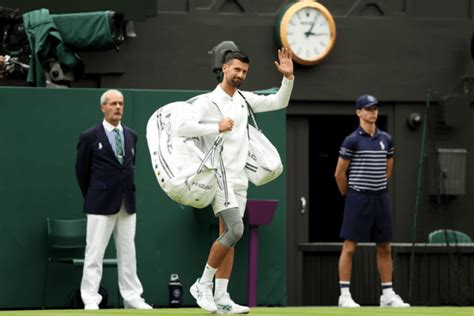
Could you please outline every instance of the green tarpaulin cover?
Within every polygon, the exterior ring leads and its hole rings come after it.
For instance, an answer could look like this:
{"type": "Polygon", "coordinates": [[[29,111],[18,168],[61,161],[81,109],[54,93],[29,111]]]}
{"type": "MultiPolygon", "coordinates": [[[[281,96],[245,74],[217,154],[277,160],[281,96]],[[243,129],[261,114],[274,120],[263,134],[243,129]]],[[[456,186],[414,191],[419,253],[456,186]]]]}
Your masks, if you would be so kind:
{"type": "Polygon", "coordinates": [[[60,64],[65,71],[73,69],[78,63],[78,59],[73,50],[102,50],[114,48],[115,44],[111,33],[109,21],[110,15],[110,11],[71,14],[51,15],[47,9],[41,9],[25,13],[23,16],[24,25],[31,49],[32,55],[30,61],[30,67],[27,79],[28,84],[32,86],[46,86],[46,81],[44,71],[44,63],[47,58],[55,58],[60,64]]]}

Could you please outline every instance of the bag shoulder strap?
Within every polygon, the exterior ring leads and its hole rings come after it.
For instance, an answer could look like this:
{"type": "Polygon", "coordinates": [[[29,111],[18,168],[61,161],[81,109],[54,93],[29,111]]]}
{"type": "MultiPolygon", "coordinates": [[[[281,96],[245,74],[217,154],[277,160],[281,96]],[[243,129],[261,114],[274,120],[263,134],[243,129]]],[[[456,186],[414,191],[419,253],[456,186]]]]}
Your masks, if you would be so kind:
{"type": "Polygon", "coordinates": [[[208,101],[215,105],[218,110],[222,116],[223,118],[224,116],[224,115],[218,104],[209,98],[207,98],[208,101]]]}
{"type": "Polygon", "coordinates": [[[253,122],[254,126],[257,130],[261,131],[256,121],[255,114],[253,110],[253,109],[250,104],[240,90],[237,90],[240,95],[244,100],[247,106],[249,114],[253,122]]]}

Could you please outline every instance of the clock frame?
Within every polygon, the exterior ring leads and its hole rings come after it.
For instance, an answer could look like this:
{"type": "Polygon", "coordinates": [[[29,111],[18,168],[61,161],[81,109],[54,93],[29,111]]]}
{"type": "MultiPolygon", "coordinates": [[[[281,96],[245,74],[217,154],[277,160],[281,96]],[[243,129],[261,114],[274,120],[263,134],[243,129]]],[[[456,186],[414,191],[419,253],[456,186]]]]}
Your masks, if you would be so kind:
{"type": "MultiPolygon", "coordinates": [[[[280,12],[277,18],[275,28],[277,41],[280,47],[284,46],[288,48],[292,51],[293,60],[297,63],[303,65],[313,65],[322,61],[330,52],[333,49],[336,37],[336,26],[333,18],[330,12],[320,3],[306,0],[292,3],[284,7],[280,12]],[[309,57],[304,56],[300,53],[294,51],[296,45],[302,43],[297,43],[291,42],[288,32],[289,25],[293,17],[303,10],[309,8],[319,12],[327,22],[329,30],[329,36],[327,39],[327,44],[325,48],[320,51],[317,55],[309,57]]],[[[308,33],[314,35],[318,34],[312,32],[313,26],[308,33]]],[[[315,36],[314,41],[319,40],[315,36]]]]}

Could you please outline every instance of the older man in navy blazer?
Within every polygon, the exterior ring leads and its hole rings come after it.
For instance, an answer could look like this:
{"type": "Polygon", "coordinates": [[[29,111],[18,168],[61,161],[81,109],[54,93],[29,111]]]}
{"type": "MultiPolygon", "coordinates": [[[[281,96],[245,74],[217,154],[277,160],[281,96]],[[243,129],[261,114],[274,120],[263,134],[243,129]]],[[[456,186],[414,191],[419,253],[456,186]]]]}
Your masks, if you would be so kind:
{"type": "Polygon", "coordinates": [[[77,180],[84,198],[84,211],[87,215],[87,241],[83,274],[81,285],[81,295],[86,309],[97,309],[102,298],[98,291],[102,275],[104,253],[113,232],[115,241],[118,263],[118,278],[120,293],[123,298],[125,308],[152,309],[141,297],[143,289],[137,275],[135,243],[136,216],[134,171],[137,137],[135,132],[121,124],[124,106],[124,98],[121,92],[117,90],[108,90],[102,95],[100,108],[104,115],[103,121],[94,127],[87,130],[81,134],[77,147],[76,174],[77,180]]]}

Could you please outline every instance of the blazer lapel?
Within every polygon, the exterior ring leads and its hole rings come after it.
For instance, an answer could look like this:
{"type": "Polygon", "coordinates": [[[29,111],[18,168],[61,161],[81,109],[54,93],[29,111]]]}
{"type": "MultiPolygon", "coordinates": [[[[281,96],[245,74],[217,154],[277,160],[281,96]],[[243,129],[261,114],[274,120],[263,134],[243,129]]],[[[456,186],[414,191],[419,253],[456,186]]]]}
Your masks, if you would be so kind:
{"type": "Polygon", "coordinates": [[[124,125],[123,129],[124,141],[124,162],[129,159],[132,158],[133,158],[132,147],[133,149],[132,139],[131,135],[128,129],[124,125]]]}
{"type": "Polygon", "coordinates": [[[116,162],[120,165],[120,163],[113,149],[105,132],[105,128],[103,126],[101,122],[97,127],[98,140],[100,141],[105,148],[107,152],[111,155],[116,162]]]}

